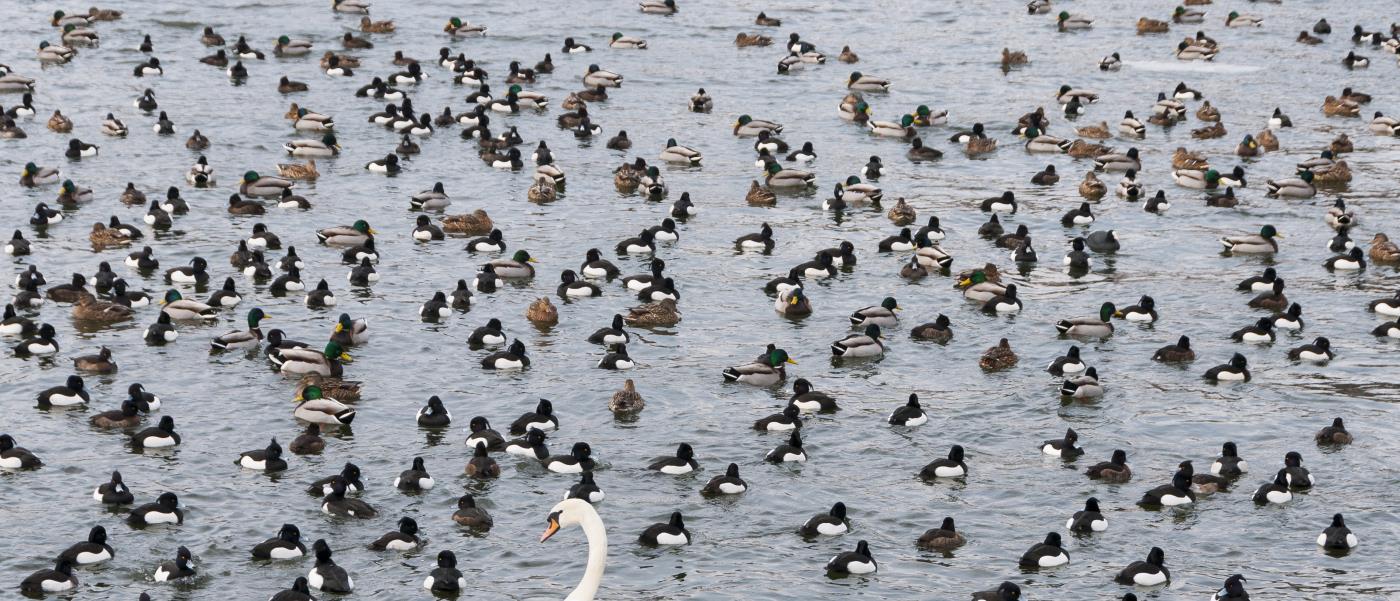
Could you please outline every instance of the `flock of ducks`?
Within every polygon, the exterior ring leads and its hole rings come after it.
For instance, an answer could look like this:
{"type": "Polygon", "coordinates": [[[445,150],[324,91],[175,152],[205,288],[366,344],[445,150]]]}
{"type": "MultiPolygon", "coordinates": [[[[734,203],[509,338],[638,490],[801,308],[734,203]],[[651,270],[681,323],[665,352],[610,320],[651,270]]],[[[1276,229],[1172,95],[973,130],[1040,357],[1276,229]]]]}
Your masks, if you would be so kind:
{"type": "MultiPolygon", "coordinates": [[[[229,255],[230,271],[201,257],[164,270],[146,231],[166,229],[192,209],[175,185],[151,197],[130,183],[118,194],[125,205],[148,207],[142,225],[98,220],[88,236],[94,250],[137,249],[52,285],[35,262],[19,273],[0,328],[19,357],[60,355],[54,305],[68,305],[73,321],[93,328],[140,319],[151,322],[139,335],[145,345],[180,344],[182,330],[254,304],[233,275],[265,283],[273,296],[301,295],[310,310],[338,304],[329,281],[303,279],[296,247],[259,222],[229,255]],[[115,260],[136,274],[161,277],[168,288],[152,295],[113,270],[115,260]],[[213,287],[205,301],[185,296],[213,287]]],[[[1129,109],[1117,124],[1055,124],[1043,106],[1024,114],[1011,134],[998,136],[982,123],[953,125],[947,112],[925,105],[877,119],[869,101],[891,89],[891,81],[853,69],[838,92],[837,115],[876,136],[904,142],[904,159],[917,163],[941,160],[943,153],[924,139],[937,134],[971,157],[996,153],[1001,143],[1018,144],[1028,153],[1065,154],[1092,162],[1077,188],[1084,201],[1063,215],[1061,226],[1077,231],[1061,261],[1070,274],[1085,274],[1096,259],[1123,246],[1114,229],[1092,229],[1095,205],[1111,194],[1160,215],[1172,207],[1165,190],[1148,191],[1136,178],[1148,165],[1135,147],[1120,152],[1101,143],[1114,137],[1129,143],[1196,117],[1195,139],[1227,136],[1220,111],[1185,82],[1159,95],[1141,120],[1129,109]]],[[[368,119],[394,133],[395,150],[362,166],[368,172],[395,176],[420,149],[416,140],[453,128],[494,169],[530,172],[529,202],[547,203],[563,198],[567,176],[546,140],[531,148],[507,119],[510,115],[546,112],[551,100],[527,87],[541,77],[559,77],[551,52],[529,69],[514,61],[498,86],[467,53],[442,49],[436,60],[421,62],[394,52],[395,74],[363,83],[352,95],[390,103],[368,119]],[[468,91],[469,110],[432,114],[413,107],[411,93],[434,69],[468,91]]],[[[295,381],[293,416],[307,428],[286,446],[292,455],[319,453],[328,445],[320,432],[353,423],[362,385],[350,378],[352,349],[370,343],[368,321],[341,312],[322,340],[296,341],[280,330],[262,331],[269,314],[255,305],[244,312],[247,327],[211,337],[210,351],[252,350],[295,381]]],[[[799,320],[814,313],[807,283],[851,271],[864,251],[902,255],[896,277],[911,281],[948,275],[964,297],[991,315],[1012,315],[1026,307],[1019,286],[994,263],[957,272],[937,215],[917,227],[918,211],[902,197],[885,213],[900,230],[869,250],[844,242],[820,252],[764,286],[778,315],[799,320]]],[[[378,235],[407,236],[425,244],[463,236],[469,252],[496,256],[451,290],[429,294],[417,316],[430,323],[470,309],[475,297],[536,276],[536,261],[480,210],[434,218],[420,213],[413,231],[380,233],[364,219],[318,229],[312,242],[340,252],[352,289],[380,282],[378,235]]],[[[502,476],[496,453],[537,461],[549,472],[579,475],[579,483],[548,513],[546,539],[562,528],[581,525],[589,539],[588,570],[569,600],[591,600],[602,584],[607,535],[594,505],[606,497],[594,479],[592,448],[584,441],[552,454],[546,440],[561,422],[549,400],[511,422],[508,441],[481,415],[469,420],[467,476],[484,480],[502,476]]],[[[269,209],[312,209],[315,200],[298,194],[298,182],[320,178],[317,161],[334,161],[341,153],[334,116],[293,103],[285,118],[299,137],[281,146],[294,161],[275,165],[276,176],[250,168],[229,183],[201,153],[184,182],[194,188],[234,187],[225,210],[232,215],[265,215],[269,209]]],[[[623,371],[637,365],[627,351],[637,328],[669,328],[680,322],[681,284],[658,256],[645,273],[626,276],[597,249],[588,249],[578,269],[562,269],[555,294],[565,300],[600,296],[617,282],[640,303],[587,338],[604,349],[597,368],[623,371]]],[[[751,182],[744,201],[760,208],[818,187],[813,143],[788,146],[782,124],[744,114],[732,123],[732,135],[751,140],[760,177],[751,182]]],[[[323,538],[306,546],[296,525],[288,524],[250,550],[254,558],[280,562],[313,555],[314,565],[271,601],[311,600],[312,591],[350,593],[356,585],[323,538]]],[[[185,444],[173,415],[161,412],[161,398],[134,382],[118,408],[91,415],[92,428],[124,431],[134,449],[161,449],[185,444]]],[[[1225,442],[1219,457],[1201,474],[1184,460],[1170,480],[1144,492],[1138,504],[1150,508],[1183,506],[1234,486],[1249,470],[1234,442],[1225,442]]],[[[1372,232],[1368,249],[1350,238],[1361,217],[1339,197],[1319,220],[1334,233],[1318,269],[1347,272],[1400,263],[1400,249],[1382,232],[1372,232]]],[[[1263,315],[1231,336],[1241,344],[1274,343],[1280,332],[1303,329],[1303,309],[1286,297],[1285,274],[1270,268],[1235,285],[1263,315]]],[[[1354,177],[1343,156],[1354,149],[1344,133],[1294,172],[1265,179],[1264,195],[1284,201],[1325,195],[1354,177]]],[[[786,409],[756,421],[753,429],[787,435],[764,459],[779,464],[809,461],[801,433],[809,415],[837,411],[837,400],[798,377],[786,409]]],[[[1182,146],[1170,158],[1174,184],[1210,207],[1232,208],[1249,182],[1244,165],[1224,168],[1182,146]]],[[[851,332],[828,345],[835,361],[869,361],[893,351],[888,341],[901,326],[899,300],[889,297],[849,314],[851,332]]],[[[20,169],[19,186],[55,190],[54,206],[38,202],[29,221],[35,230],[55,228],[103,195],[36,161],[20,169]]],[[[123,18],[121,12],[94,8],[86,13],[53,12],[54,39],[39,43],[35,58],[45,65],[84,60],[86,49],[101,44],[101,22],[123,18]]],[[[18,586],[28,596],[77,588],[76,568],[111,560],[117,551],[99,526],[18,586]]],[[[624,98],[624,76],[594,64],[579,74],[582,89],[562,99],[558,125],[578,139],[601,135],[588,105],[624,98]]],[[[1105,301],[1093,315],[1065,317],[1054,324],[1057,335],[1077,341],[1107,340],[1127,322],[1155,323],[1160,310],[1152,296],[1122,307],[1105,301]]],[[[1032,232],[1024,223],[1008,233],[1000,219],[1018,212],[1017,195],[1008,190],[979,203],[988,218],[978,231],[1020,267],[1040,261],[1032,232]]],[[[95,502],[125,509],[131,526],[182,524],[185,516],[173,491],[141,505],[119,472],[92,490],[95,502]]],[[[882,209],[885,159],[873,154],[857,174],[838,180],[820,208],[834,212],[882,209]]],[[[131,102],[159,136],[183,131],[156,95],[166,67],[156,55],[159,34],[145,36],[138,49],[148,55],[131,73],[149,87],[131,102]]],[[[523,370],[533,366],[527,346],[491,318],[467,337],[484,371],[523,370]]],[[[309,485],[324,513],[355,520],[379,513],[357,495],[364,487],[358,466],[347,462],[343,470],[309,485]]],[[[615,244],[619,255],[660,256],[699,211],[687,192],[670,203],[663,221],[615,244]]],[[[93,402],[81,375],[117,372],[114,350],[72,357],[75,374],[36,396],[39,408],[83,408],[93,402]]],[[[1393,137],[1400,134],[1400,122],[1376,110],[1368,123],[1350,127],[1373,98],[1349,87],[1321,101],[1319,110],[1343,132],[1393,137]]],[[[1107,394],[1096,370],[1073,344],[1048,366],[1066,400],[1088,402],[1107,394]]],[[[0,91],[20,94],[0,122],[0,139],[23,140],[24,127],[42,118],[24,67],[0,66],[0,91]]],[[[96,130],[118,143],[131,130],[113,114],[82,128],[55,106],[46,128],[71,137],[63,153],[69,161],[102,160],[102,148],[75,135],[96,130]]],[[[266,58],[242,35],[232,44],[206,26],[199,41],[214,50],[199,63],[220,68],[234,82],[256,84],[246,65],[266,58]]],[[[721,370],[722,380],[763,387],[783,386],[795,357],[772,343],[755,358],[721,370]]],[[[1289,452],[1252,495],[1253,503],[1281,505],[1315,484],[1299,452],[1289,452]]],[[[338,41],[344,50],[368,49],[397,25],[372,19],[360,0],[332,0],[331,12],[359,23],[338,41]]],[[[617,191],[660,201],[671,193],[658,166],[639,156],[613,171],[617,191]]],[[[1369,68],[1372,54],[1400,53],[1400,26],[1372,32],[1357,24],[1341,65],[1350,70],[1369,68]]],[[[1112,578],[1124,586],[1159,587],[1172,581],[1163,550],[1153,546],[1112,578]]],[[[1289,251],[1273,224],[1219,239],[1229,256],[1267,256],[1289,251]]],[[[1280,108],[1234,149],[1243,160],[1277,150],[1293,121],[1280,108]]],[[[826,54],[794,32],[779,46],[778,74],[793,74],[827,64],[826,54]]],[[[229,459],[242,469],[272,473],[289,469],[286,452],[276,438],[229,459]]],[[[1022,569],[1054,568],[1071,562],[1060,532],[1051,532],[1019,557],[1022,569]]],[[[863,539],[825,564],[830,575],[878,573],[877,551],[863,539]]],[[[926,481],[973,478],[963,446],[955,444],[916,473],[926,481]]],[[[452,551],[442,550],[422,587],[447,595],[469,588],[452,551]]],[[[1202,1],[1194,0],[1158,20],[1144,17],[1136,25],[1140,35],[1209,22],[1202,1]]],[[[842,536],[853,530],[846,505],[839,502],[799,526],[804,537],[842,536]]],[[[640,544],[687,545],[693,538],[680,511],[640,531],[640,544]]],[[[23,472],[46,464],[20,444],[22,433],[0,435],[0,469],[23,472]]],[[[182,546],[151,572],[154,583],[193,579],[200,571],[190,550],[182,546]]],[[[1099,94],[1066,84],[1050,95],[1067,120],[1092,113],[1099,94]]],[[[1400,339],[1399,292],[1366,307],[1388,321],[1350,334],[1400,339]]],[[[949,551],[967,542],[950,516],[912,541],[920,549],[949,551]]],[[[332,49],[319,59],[326,77],[366,81],[361,72],[379,69],[332,49]]],[[[1198,31],[1174,46],[1181,61],[1211,61],[1229,47],[1198,31]]],[[[407,517],[369,548],[401,552],[421,547],[417,522],[407,517]]],[[[1318,528],[1317,545],[1342,553],[1359,543],[1339,513],[1318,528]]],[[[1119,484],[1134,478],[1124,450],[1114,450],[1109,460],[1086,467],[1087,478],[1119,484]]],[[[741,495],[750,489],[735,462],[698,491],[713,498],[741,495]]],[[[680,443],[674,455],[655,459],[648,468],[670,476],[701,469],[692,445],[680,443]]],[[[1098,499],[1091,497],[1065,524],[1076,535],[1109,529],[1098,499]]],[[[1094,19],[1032,0],[1030,15],[1053,14],[1054,28],[1065,32],[1095,28],[1094,19]]],[[[469,493],[460,497],[451,519],[466,528],[487,531],[494,521],[469,493]]],[[[781,237],[765,223],[733,241],[738,252],[773,253],[781,237]]],[[[1320,336],[1285,353],[1297,363],[1325,364],[1336,355],[1329,338],[1320,336]]],[[[672,137],[655,160],[681,168],[701,165],[706,155],[672,137]]],[[[888,414],[890,427],[913,429],[930,421],[917,394],[888,414]]],[[[1202,373],[1217,383],[1252,379],[1247,358],[1238,353],[1202,373]]],[[[1071,461],[1085,453],[1073,428],[1039,445],[1041,453],[1071,461]]],[[[401,491],[427,491],[436,485],[421,456],[393,481],[401,491]]],[[[413,211],[444,212],[454,201],[441,182],[409,198],[413,211]]],[[[954,337],[952,321],[942,314],[909,330],[911,338],[944,344],[954,337]]],[[[454,419],[440,397],[432,395],[415,417],[419,428],[448,428],[454,419]]],[[[985,371],[1013,369],[1020,359],[1005,337],[978,360],[985,371]]],[[[17,228],[3,251],[41,261],[52,251],[17,228]]],[[[630,378],[608,404],[620,416],[641,411],[646,403],[630,378]]],[[[317,43],[282,35],[269,50],[276,58],[312,57],[317,43]]],[[[1197,360],[1188,335],[1152,354],[1153,361],[1182,364],[1197,360]]],[[[1339,416],[1314,435],[1316,444],[1340,448],[1353,440],[1339,416]]],[[[527,320],[546,327],[560,321],[551,299],[540,296],[525,309],[527,320]]],[[[488,28],[453,16],[441,32],[453,40],[484,36],[488,28]]],[[[1245,575],[1225,578],[1214,600],[1248,600],[1245,575]]],[[[649,41],[617,31],[598,45],[620,50],[646,50],[649,41]]],[[[1009,580],[972,597],[995,601],[1019,600],[1021,586],[1009,580]]],[[[1336,42],[1325,19],[1296,39],[1307,46],[1336,42]]],[[[702,89],[683,101],[691,112],[708,113],[722,103],[702,89]]],[[[666,16],[680,10],[674,0],[645,0],[639,12],[666,16]]],[[[1263,19],[1230,10],[1225,28],[1263,27],[1263,19]]],[[[1061,177],[1052,164],[1030,178],[1034,186],[1057,186],[1061,177]]],[[[775,46],[770,35],[740,33],[736,47],[775,46]]],[[[1002,68],[1021,68],[1031,61],[1025,52],[1005,48],[1002,68]]],[[[282,95],[305,92],[309,84],[281,76],[275,90],[282,95]]],[[[620,130],[607,139],[607,149],[627,151],[633,142],[620,130]]],[[[569,56],[596,50],[569,37],[558,52],[569,56]]],[[[185,145],[198,154],[212,142],[193,129],[185,145]]],[[[1117,51],[1098,63],[1107,72],[1125,68],[1117,51]]],[[[759,12],[754,25],[779,28],[782,21],[759,12]]],[[[835,60],[857,64],[861,58],[844,46],[835,60]]],[[[34,156],[42,149],[6,140],[34,156]]]]}

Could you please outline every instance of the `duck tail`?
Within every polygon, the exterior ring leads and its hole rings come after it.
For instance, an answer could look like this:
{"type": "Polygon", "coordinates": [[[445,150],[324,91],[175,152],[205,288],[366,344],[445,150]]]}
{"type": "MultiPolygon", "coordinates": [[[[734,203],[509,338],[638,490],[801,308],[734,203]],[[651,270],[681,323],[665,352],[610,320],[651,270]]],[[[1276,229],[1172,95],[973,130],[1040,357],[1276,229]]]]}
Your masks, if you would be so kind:
{"type": "Polygon", "coordinates": [[[834,355],[839,356],[843,356],[848,350],[846,345],[840,342],[832,343],[830,347],[834,355]]]}
{"type": "Polygon", "coordinates": [[[741,375],[736,368],[731,367],[729,368],[725,368],[722,373],[725,380],[731,382],[738,381],[741,375]]]}
{"type": "Polygon", "coordinates": [[[1069,380],[1065,380],[1060,387],[1060,393],[1064,396],[1073,396],[1079,387],[1079,386],[1076,382],[1069,380]]]}
{"type": "Polygon", "coordinates": [[[1067,320],[1061,320],[1055,324],[1055,327],[1060,334],[1065,334],[1072,328],[1074,324],[1067,320]]]}

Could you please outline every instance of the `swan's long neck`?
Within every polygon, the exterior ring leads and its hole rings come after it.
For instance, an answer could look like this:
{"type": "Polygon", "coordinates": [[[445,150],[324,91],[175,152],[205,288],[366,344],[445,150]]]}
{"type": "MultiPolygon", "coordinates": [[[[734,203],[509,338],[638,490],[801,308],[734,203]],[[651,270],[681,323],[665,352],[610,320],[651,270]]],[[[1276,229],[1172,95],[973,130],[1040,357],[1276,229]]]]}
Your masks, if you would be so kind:
{"type": "Polygon", "coordinates": [[[589,512],[580,523],[581,528],[585,534],[588,542],[588,558],[586,570],[580,582],[565,601],[593,601],[599,588],[605,569],[607,557],[607,538],[604,525],[600,517],[595,512],[589,512]]]}

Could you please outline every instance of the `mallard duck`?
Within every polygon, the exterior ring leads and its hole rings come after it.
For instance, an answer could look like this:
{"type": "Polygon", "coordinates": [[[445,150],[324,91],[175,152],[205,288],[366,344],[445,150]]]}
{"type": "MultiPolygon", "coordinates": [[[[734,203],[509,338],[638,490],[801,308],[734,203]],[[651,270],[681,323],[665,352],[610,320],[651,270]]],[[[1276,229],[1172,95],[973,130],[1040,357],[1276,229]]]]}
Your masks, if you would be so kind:
{"type": "Polygon", "coordinates": [[[291,156],[300,157],[332,157],[339,154],[340,147],[333,133],[325,133],[320,140],[294,140],[283,145],[284,150],[291,156]]]}
{"type": "Polygon", "coordinates": [[[703,155],[698,151],[690,147],[679,145],[674,138],[669,138],[659,157],[663,162],[676,163],[691,165],[699,165],[703,155]]]}
{"type": "Polygon", "coordinates": [[[281,196],[283,190],[291,188],[294,184],[291,180],[279,177],[269,176],[261,176],[255,171],[246,171],[240,181],[240,193],[248,196],[264,198],[273,198],[281,196]]]}
{"type": "Polygon", "coordinates": [[[1225,136],[1227,132],[1223,124],[1219,122],[1215,122],[1205,127],[1194,129],[1191,132],[1192,137],[1198,139],[1213,139],[1225,136]]]}
{"type": "Polygon", "coordinates": [[[1065,153],[1071,145],[1071,141],[1061,138],[1044,134],[1037,128],[1032,126],[1026,129],[1024,135],[1027,141],[1024,145],[1028,152],[1045,153],[1065,153]]]}
{"type": "Polygon", "coordinates": [[[657,326],[674,326],[680,321],[681,316],[677,309],[677,302],[668,298],[657,302],[653,302],[633,307],[629,309],[628,313],[624,318],[627,324],[646,327],[657,326]]]}
{"type": "Polygon", "coordinates": [[[1235,11],[1231,11],[1227,16],[1224,24],[1228,27],[1261,27],[1263,23],[1263,18],[1250,15],[1243,15],[1235,11]]]}
{"type": "Polygon", "coordinates": [[[1400,135],[1400,121],[1392,117],[1384,116],[1382,112],[1377,111],[1367,128],[1377,135],[1392,136],[1400,135]]]}
{"type": "Polygon", "coordinates": [[[997,345],[986,350],[979,360],[979,365],[983,370],[992,371],[1006,369],[1013,367],[1018,363],[1019,359],[1015,353],[1011,348],[1009,342],[1006,338],[1002,338],[997,345]]]}
{"type": "Polygon", "coordinates": [[[748,115],[741,115],[736,121],[733,126],[733,134],[742,137],[757,137],[761,132],[766,131],[773,135],[781,133],[783,129],[783,125],[770,121],[754,119],[748,115]]]}
{"type": "Polygon", "coordinates": [[[125,231],[115,228],[110,228],[100,222],[96,222],[93,226],[89,236],[89,240],[93,247],[99,249],[119,245],[129,244],[131,240],[125,231]]]}
{"type": "Polygon", "coordinates": [[[1083,317],[1059,320],[1054,326],[1060,334],[1073,337],[1096,338],[1106,338],[1112,335],[1115,330],[1111,320],[1116,312],[1113,303],[1105,302],[1101,307],[1097,318],[1093,317],[1083,317]]]}
{"type": "MultiPolygon", "coordinates": [[[[601,69],[597,64],[590,64],[582,79],[583,84],[590,89],[600,87],[604,88],[617,87],[621,87],[624,79],[622,75],[609,71],[601,69]]],[[[579,97],[583,97],[582,93],[579,97]]]]}
{"type": "Polygon", "coordinates": [[[483,25],[470,23],[457,17],[452,17],[444,26],[443,31],[454,37],[481,37],[486,35],[487,27],[483,25]]]}
{"type": "Polygon", "coordinates": [[[678,9],[674,0],[645,0],[639,4],[641,12],[649,14],[662,14],[666,15],[675,14],[678,9]]]}
{"type": "MultiPolygon", "coordinates": [[[[815,185],[815,175],[809,172],[801,170],[784,168],[775,161],[767,165],[765,180],[769,188],[803,188],[815,185]]],[[[861,184],[867,186],[869,184],[861,184]]]]}
{"type": "Polygon", "coordinates": [[[313,373],[325,376],[341,377],[343,369],[342,365],[353,360],[344,350],[340,343],[333,339],[327,343],[322,352],[306,348],[284,348],[269,357],[282,373],[293,374],[306,374],[313,373]]]}
{"type": "Polygon", "coordinates": [[[76,320],[105,323],[114,323],[133,319],[134,311],[128,306],[100,300],[90,294],[81,294],[74,306],[72,313],[76,320]]]}
{"type": "Polygon", "coordinates": [[[1296,177],[1277,180],[1267,180],[1266,185],[1266,196],[1273,197],[1296,198],[1310,198],[1316,195],[1316,188],[1313,183],[1315,175],[1310,171],[1301,171],[1296,177]]]}
{"type": "Polygon", "coordinates": [[[173,319],[184,320],[217,319],[217,313],[211,306],[194,300],[184,299],[178,290],[170,289],[165,294],[160,303],[162,307],[161,312],[167,314],[173,319]]]}
{"type": "Polygon", "coordinates": [[[1076,134],[1085,138],[1094,139],[1107,139],[1111,137],[1111,131],[1106,122],[1101,121],[1097,124],[1082,126],[1076,128],[1076,134]]]}
{"type": "Polygon", "coordinates": [[[880,136],[898,138],[908,140],[917,136],[917,131],[913,128],[914,120],[913,115],[904,114],[898,122],[893,122],[877,120],[868,120],[867,126],[873,134],[880,136]]]}
{"type": "Polygon", "coordinates": [[[397,27],[392,20],[372,21],[367,15],[361,17],[360,24],[360,30],[364,33],[393,33],[397,27]]]}
{"type": "Polygon", "coordinates": [[[1169,32],[1169,22],[1142,17],[1136,22],[1136,30],[1138,34],[1161,33],[1169,32]]]}
{"type": "Polygon", "coordinates": [[[1369,257],[1375,262],[1380,263],[1393,263],[1400,262],[1400,246],[1390,240],[1386,234],[1377,231],[1370,243],[1369,257]]]}
{"type": "Polygon", "coordinates": [[[1354,101],[1346,99],[1338,99],[1337,97],[1329,95],[1324,100],[1322,108],[1324,114],[1329,116],[1352,117],[1358,117],[1360,112],[1360,104],[1354,101]]]}
{"type": "Polygon", "coordinates": [[[212,349],[221,350],[259,346],[263,338],[263,334],[259,326],[262,319],[269,317],[261,309],[255,307],[248,312],[247,317],[248,330],[240,330],[228,332],[212,339],[211,343],[212,349]]]}
{"type": "Polygon", "coordinates": [[[485,235],[495,228],[493,222],[487,213],[480,208],[471,213],[444,216],[442,220],[442,228],[445,232],[468,235],[485,235]]]}
{"type": "MultiPolygon", "coordinates": [[[[277,168],[280,176],[289,180],[306,180],[308,181],[317,179],[320,175],[315,163],[314,159],[310,159],[304,164],[300,163],[278,164],[277,168]]],[[[289,190],[284,190],[284,192],[289,192],[289,190]]]]}
{"type": "Polygon", "coordinates": [[[1102,198],[1107,193],[1107,188],[1105,184],[1097,178],[1095,172],[1089,170],[1085,175],[1078,188],[1080,195],[1085,198],[1092,201],[1102,198]]]}
{"type": "Polygon", "coordinates": [[[501,278],[512,279],[522,279],[534,277],[535,270],[532,264],[536,262],[526,250],[517,250],[510,259],[498,259],[488,262],[492,266],[496,275],[501,278]]]}
{"type": "Polygon", "coordinates": [[[797,362],[789,357],[785,350],[774,347],[770,349],[762,360],[739,366],[727,368],[722,372],[726,381],[744,383],[759,386],[770,386],[778,383],[786,378],[785,364],[797,364],[797,362]]]}
{"type": "Polygon", "coordinates": [[[1057,18],[1057,27],[1062,31],[1087,29],[1092,28],[1093,20],[1079,15],[1072,15],[1066,11],[1061,11],[1057,18]]]}
{"type": "MultiPolygon", "coordinates": [[[[1349,182],[1352,180],[1352,174],[1346,161],[1342,160],[1308,167],[1307,171],[1313,175],[1313,184],[1333,184],[1349,182]]],[[[1329,154],[1331,151],[1323,151],[1329,154]]]]}
{"type": "Polygon", "coordinates": [[[1112,153],[1098,156],[1094,158],[1095,168],[1101,171],[1120,171],[1125,172],[1129,170],[1140,171],[1141,167],[1138,150],[1134,147],[1129,149],[1125,154],[1112,153]]]}
{"type": "Polygon", "coordinates": [[[1202,154],[1198,152],[1190,151],[1183,147],[1179,147],[1172,153],[1172,164],[1174,169],[1181,170],[1204,171],[1209,169],[1208,159],[1202,154]]]}
{"type": "Polygon", "coordinates": [[[1270,254],[1278,252],[1278,244],[1276,239],[1284,237],[1271,225],[1263,225],[1258,234],[1221,237],[1221,242],[1225,249],[1231,253],[1252,254],[1270,254]]]}
{"type": "Polygon", "coordinates": [[[337,426],[352,424],[357,412],[335,399],[325,397],[320,386],[316,385],[308,385],[300,391],[295,400],[298,403],[292,415],[297,419],[314,424],[333,425],[337,426]]]}
{"type": "Polygon", "coordinates": [[[964,151],[968,156],[976,156],[989,153],[995,151],[997,147],[997,142],[995,138],[987,137],[971,137],[965,142],[964,151]]]}

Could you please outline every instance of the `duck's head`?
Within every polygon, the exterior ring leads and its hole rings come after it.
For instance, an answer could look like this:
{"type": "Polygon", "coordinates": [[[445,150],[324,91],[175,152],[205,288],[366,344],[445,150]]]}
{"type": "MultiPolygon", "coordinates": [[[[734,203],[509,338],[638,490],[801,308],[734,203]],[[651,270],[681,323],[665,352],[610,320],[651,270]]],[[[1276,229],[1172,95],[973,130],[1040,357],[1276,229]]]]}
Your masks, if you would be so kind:
{"type": "Polygon", "coordinates": [[[353,359],[343,348],[340,343],[333,340],[328,342],[323,351],[323,355],[328,359],[335,360],[346,363],[354,361],[353,359]]]}

